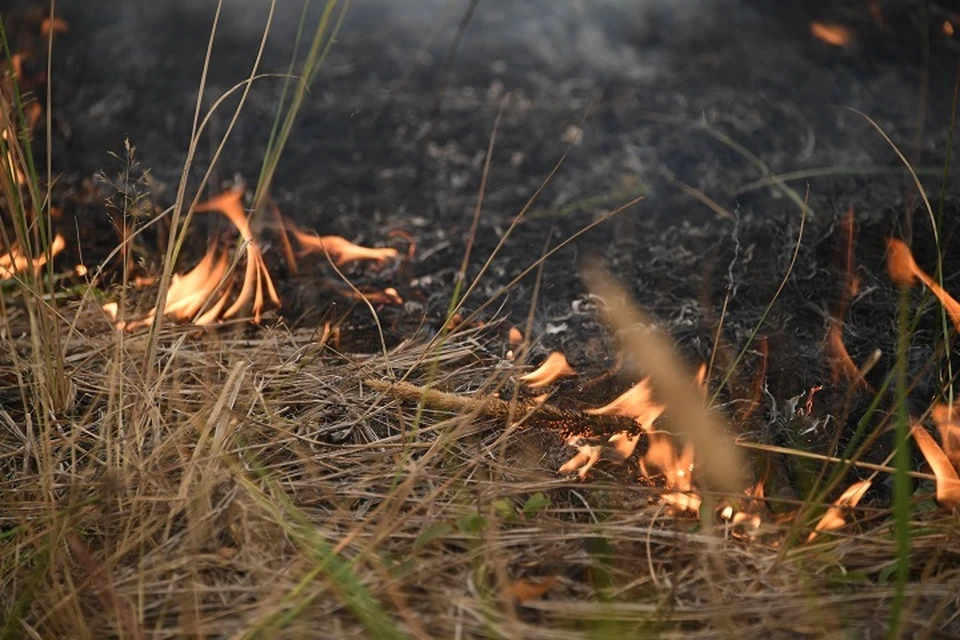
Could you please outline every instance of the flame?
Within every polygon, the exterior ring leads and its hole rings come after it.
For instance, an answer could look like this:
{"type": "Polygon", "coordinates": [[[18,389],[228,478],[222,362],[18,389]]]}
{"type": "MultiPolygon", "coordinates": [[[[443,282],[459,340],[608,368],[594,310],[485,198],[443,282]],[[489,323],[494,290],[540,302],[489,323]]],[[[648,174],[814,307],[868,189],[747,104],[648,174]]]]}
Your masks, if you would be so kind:
{"type": "Polygon", "coordinates": [[[936,404],[931,412],[941,437],[941,445],[944,451],[955,467],[960,468],[960,402],[956,405],[936,404]]]}
{"type": "Polygon", "coordinates": [[[226,303],[229,290],[220,295],[216,302],[208,304],[209,300],[219,287],[227,272],[228,262],[226,254],[218,252],[214,244],[198,264],[190,271],[182,276],[174,275],[169,288],[164,313],[175,320],[191,321],[198,325],[208,325],[218,319],[219,313],[226,303]],[[202,315],[198,315],[202,311],[202,315]]]}
{"type": "MultiPolygon", "coordinates": [[[[603,457],[608,458],[615,462],[623,462],[632,455],[642,434],[630,435],[626,433],[612,435],[603,445],[581,443],[579,437],[573,436],[567,440],[567,444],[578,448],[578,453],[560,467],[559,473],[563,474],[577,471],[580,478],[585,478],[594,465],[603,457]]],[[[587,414],[600,415],[620,415],[632,418],[645,432],[649,432],[654,422],[665,410],[664,406],[652,401],[652,388],[649,378],[645,378],[610,403],[600,408],[588,410],[587,414]]]]}
{"type": "Polygon", "coordinates": [[[761,513],[764,509],[764,481],[761,480],[744,491],[747,500],[741,500],[741,508],[738,512],[733,506],[728,505],[721,512],[721,518],[728,521],[735,527],[742,526],[746,529],[758,529],[762,523],[761,513]]]}
{"type": "Polygon", "coordinates": [[[69,32],[69,27],[67,22],[59,18],[54,17],[52,19],[48,17],[43,20],[40,26],[41,35],[45,37],[51,33],[65,33],[69,32]]]}
{"type": "Polygon", "coordinates": [[[519,380],[532,388],[541,388],[549,385],[562,377],[578,375],[577,373],[568,363],[564,355],[558,351],[554,351],[548,357],[536,370],[520,377],[519,380]]]}
{"type": "Polygon", "coordinates": [[[640,470],[645,478],[651,478],[659,473],[664,478],[665,486],[670,492],[661,497],[664,502],[681,510],[698,511],[702,502],[700,497],[693,493],[694,449],[692,445],[688,444],[678,451],[672,435],[666,433],[656,432],[649,434],[649,448],[640,463],[640,470]]]}
{"type": "Polygon", "coordinates": [[[327,236],[319,237],[302,231],[291,226],[291,233],[301,246],[300,256],[316,253],[322,254],[327,253],[337,267],[351,262],[364,261],[375,261],[379,266],[398,256],[399,252],[395,249],[390,247],[372,248],[357,245],[339,236],[327,236]]]}
{"type": "Polygon", "coordinates": [[[844,509],[855,507],[862,498],[871,485],[871,481],[864,480],[855,483],[849,487],[844,492],[827,511],[820,520],[808,537],[807,542],[814,540],[820,532],[838,530],[847,524],[844,515],[844,509]]]}
{"type": "Polygon", "coordinates": [[[111,322],[116,321],[118,316],[119,310],[119,306],[117,302],[109,302],[102,305],[102,309],[110,318],[111,322]]]}
{"type": "Polygon", "coordinates": [[[859,369],[852,359],[844,344],[842,336],[842,329],[839,323],[833,321],[829,329],[825,347],[828,356],[828,360],[832,373],[831,379],[834,384],[842,378],[852,381],[857,384],[868,386],[859,369]]]}
{"type": "Polygon", "coordinates": [[[403,300],[395,288],[388,287],[380,291],[358,292],[350,291],[347,295],[355,299],[364,299],[372,304],[379,305],[403,305],[403,300]]]}
{"type": "Polygon", "coordinates": [[[921,269],[917,265],[909,248],[904,242],[891,238],[887,240],[888,248],[888,271],[892,280],[904,286],[911,286],[918,279],[936,296],[946,310],[956,328],[960,332],[960,304],[921,269]]]}
{"type": "Polygon", "coordinates": [[[951,37],[955,34],[955,29],[953,25],[949,20],[944,20],[942,27],[942,32],[946,37],[951,37]]]}
{"type": "MultiPolygon", "coordinates": [[[[280,306],[280,301],[260,250],[256,242],[247,216],[242,203],[242,199],[245,191],[244,187],[235,187],[212,199],[195,207],[197,212],[219,211],[233,223],[246,243],[247,263],[243,282],[240,292],[232,305],[223,312],[222,318],[231,318],[248,307],[252,309],[254,322],[259,323],[265,302],[264,293],[275,306],[280,306]]],[[[219,312],[225,299],[221,298],[215,305],[219,312]]]]}
{"type": "Polygon", "coordinates": [[[18,244],[14,244],[7,253],[0,255],[0,279],[11,279],[18,273],[27,270],[32,266],[34,273],[38,274],[41,268],[46,264],[48,256],[53,257],[62,251],[65,247],[65,239],[58,233],[50,246],[48,251],[35,258],[29,258],[23,253],[18,244]]]}
{"type": "Polygon", "coordinates": [[[511,327],[509,331],[508,338],[508,343],[512,349],[516,349],[522,343],[523,339],[523,334],[519,329],[515,327],[511,327]]]}
{"type": "Polygon", "coordinates": [[[815,21],[810,23],[810,33],[819,40],[828,44],[838,47],[845,47],[849,45],[852,40],[851,31],[844,26],[833,23],[824,23],[815,21]]]}
{"type": "Polygon", "coordinates": [[[914,425],[911,431],[913,437],[936,477],[936,499],[943,506],[950,508],[960,505],[960,478],[949,457],[926,430],[921,425],[914,425]]]}

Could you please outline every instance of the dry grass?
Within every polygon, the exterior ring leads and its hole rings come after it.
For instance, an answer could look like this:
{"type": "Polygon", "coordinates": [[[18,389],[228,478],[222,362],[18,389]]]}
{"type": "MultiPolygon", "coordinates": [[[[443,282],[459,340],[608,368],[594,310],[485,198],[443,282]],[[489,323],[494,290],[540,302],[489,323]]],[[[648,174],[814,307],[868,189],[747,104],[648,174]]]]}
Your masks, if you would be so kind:
{"type": "MultiPolygon", "coordinates": [[[[251,335],[239,327],[211,332],[173,325],[160,335],[156,387],[145,390],[137,367],[147,347],[145,336],[110,331],[97,310],[88,309],[75,318],[78,330],[62,335],[71,397],[47,430],[36,428],[36,407],[20,403],[14,380],[37,385],[31,369],[17,370],[8,357],[2,360],[3,401],[0,606],[6,621],[4,637],[338,637],[424,637],[805,636],[843,636],[851,628],[882,630],[894,591],[888,579],[895,549],[885,514],[865,512],[860,535],[848,532],[782,552],[783,529],[771,523],[752,535],[670,514],[655,503],[658,489],[631,480],[571,482],[554,475],[559,438],[543,429],[508,430],[505,420],[430,410],[414,425],[415,407],[369,389],[363,380],[399,378],[415,366],[409,380],[422,381],[432,362],[422,359],[424,345],[408,342],[382,356],[349,356],[317,343],[313,333],[276,328],[251,335]],[[517,603],[500,596],[515,580],[555,575],[559,580],[542,599],[517,603]]],[[[916,630],[956,629],[957,525],[951,517],[928,511],[915,525],[906,627],[916,630]]],[[[434,353],[441,389],[466,394],[506,374],[498,354],[504,347],[475,332],[453,338],[434,353]]]]}
{"type": "MultiPolygon", "coordinates": [[[[515,373],[494,333],[474,330],[428,341],[413,339],[376,355],[345,354],[319,341],[313,330],[252,329],[243,322],[207,330],[157,321],[147,333],[116,332],[90,297],[57,306],[50,262],[46,276],[23,274],[0,301],[0,638],[353,637],[399,638],[838,637],[884,634],[896,604],[897,543],[887,511],[856,509],[858,523],[804,545],[790,514],[810,505],[768,501],[760,528],[748,532],[712,518],[676,513],[659,501],[664,490],[640,479],[632,461],[626,466],[600,466],[586,483],[558,477],[564,438],[580,419],[599,434],[625,425],[616,417],[543,409],[513,393],[515,373]]],[[[958,636],[958,521],[924,501],[912,513],[906,602],[898,620],[917,637],[958,636]]],[[[38,255],[50,198],[43,198],[27,144],[18,144],[14,104],[0,103],[0,128],[9,131],[12,154],[3,173],[3,197],[23,243],[34,238],[38,255]],[[30,176],[22,189],[15,171],[30,176]]],[[[641,342],[675,406],[684,404],[699,456],[709,460],[723,445],[711,415],[695,410],[666,343],[641,342]]],[[[742,470],[737,451],[727,448],[713,485],[727,492],[742,470]]],[[[172,227],[184,233],[193,209],[185,178],[179,186],[172,227]]],[[[168,246],[160,300],[172,275],[182,235],[168,246]]],[[[321,62],[331,3],[311,47],[312,61],[321,62]]],[[[245,94],[258,76],[258,65],[232,90],[245,94]]],[[[268,157],[258,198],[265,197],[274,166],[268,157]]],[[[297,112],[295,108],[276,130],[281,145],[297,112]]],[[[610,309],[626,325],[637,323],[626,306],[610,309]]],[[[190,157],[203,127],[197,107],[190,157]]],[[[776,177],[777,186],[799,205],[802,199],[776,177]]]]}

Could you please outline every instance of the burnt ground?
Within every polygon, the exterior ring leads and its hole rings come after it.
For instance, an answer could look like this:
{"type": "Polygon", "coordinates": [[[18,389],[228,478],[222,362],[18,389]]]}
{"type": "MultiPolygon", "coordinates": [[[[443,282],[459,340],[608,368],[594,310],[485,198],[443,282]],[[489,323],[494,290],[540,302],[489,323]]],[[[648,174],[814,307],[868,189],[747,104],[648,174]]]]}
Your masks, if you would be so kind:
{"type": "MultiPolygon", "coordinates": [[[[922,267],[934,269],[930,224],[903,165],[878,132],[849,106],[871,116],[921,173],[935,210],[944,209],[947,290],[960,291],[960,254],[955,252],[958,204],[951,179],[940,202],[940,182],[950,145],[951,100],[960,44],[941,32],[944,5],[881,1],[883,20],[875,19],[862,1],[792,3],[734,0],[665,2],[481,0],[454,54],[449,52],[467,3],[355,1],[283,158],[273,194],[283,210],[304,226],[369,244],[384,243],[393,229],[410,233],[419,247],[412,262],[388,277],[366,274],[366,283],[396,286],[407,303],[381,312],[394,341],[423,325],[432,332],[442,323],[469,231],[485,155],[497,111],[504,104],[471,267],[474,274],[566,149],[577,124],[586,116],[582,137],[503,248],[465,309],[475,310],[541,254],[619,204],[643,194],[645,200],[592,230],[548,261],[539,298],[532,300],[533,273],[480,315],[521,325],[532,305],[540,353],[559,348],[586,373],[600,373],[616,359],[616,348],[578,274],[586,259],[601,259],[673,336],[691,362],[709,358],[723,297],[730,293],[720,368],[745,344],[789,266],[802,216],[797,200],[807,199],[806,225],[796,264],[782,294],[758,333],[770,350],[764,406],[743,428],[793,446],[800,427],[782,413],[787,401],[822,383],[816,418],[842,413],[848,386],[831,384],[823,346],[831,315],[837,314],[844,276],[841,216],[852,207],[856,220],[855,261],[861,289],[849,304],[843,337],[854,360],[861,363],[876,347],[884,353],[869,380],[877,386],[891,366],[896,334],[896,290],[885,275],[884,238],[908,234],[922,267]],[[854,36],[848,47],[834,47],[810,36],[812,20],[844,24],[854,36]],[[676,180],[695,188],[727,212],[723,216],[677,187],[676,180]],[[766,179],[787,172],[808,172],[780,186],[766,179]]],[[[85,238],[86,261],[107,249],[111,221],[86,193],[96,173],[118,174],[125,138],[136,146],[139,166],[150,170],[152,194],[162,206],[172,202],[187,143],[204,51],[215,2],[171,0],[141,3],[63,0],[58,10],[71,27],[57,42],[53,64],[54,164],[68,236],[85,238]]],[[[248,74],[266,14],[263,2],[226,2],[210,74],[206,105],[248,74]]],[[[279,80],[257,84],[227,148],[216,178],[256,177],[280,88],[279,80]]],[[[331,274],[309,264],[299,276],[279,275],[284,318],[292,324],[347,313],[320,281],[331,274]]],[[[922,376],[914,394],[917,407],[927,407],[940,372],[925,369],[938,331],[933,312],[925,314],[915,337],[911,365],[922,376]]],[[[281,2],[262,70],[284,71],[299,8],[281,2]]],[[[746,393],[760,365],[756,347],[737,370],[730,393],[746,393]]],[[[202,145],[194,172],[198,177],[227,121],[227,109],[213,119],[209,145],[202,145]]],[[[191,258],[197,258],[215,221],[199,218],[191,258]]],[[[827,450],[832,428],[809,430],[804,446],[827,450]]],[[[359,308],[348,316],[361,347],[368,314],[359,308]]],[[[855,394],[850,422],[859,418],[868,399],[855,394]]],[[[268,260],[283,274],[278,247],[268,247],[268,260]]],[[[883,459],[883,446],[867,457],[883,459]]]]}

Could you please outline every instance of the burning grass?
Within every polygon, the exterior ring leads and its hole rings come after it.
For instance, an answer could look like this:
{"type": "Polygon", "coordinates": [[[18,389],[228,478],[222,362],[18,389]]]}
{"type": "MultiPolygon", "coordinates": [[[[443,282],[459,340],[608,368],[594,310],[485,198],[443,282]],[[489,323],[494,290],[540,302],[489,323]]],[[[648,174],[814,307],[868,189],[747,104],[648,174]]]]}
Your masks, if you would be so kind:
{"type": "MultiPolygon", "coordinates": [[[[216,238],[200,262],[178,274],[166,263],[156,308],[145,317],[125,322],[120,303],[93,294],[63,296],[51,260],[66,241],[42,225],[52,219],[29,155],[29,135],[41,117],[31,105],[13,105],[4,86],[3,199],[19,234],[0,260],[0,275],[16,282],[3,302],[3,353],[0,357],[0,584],[1,638],[12,637],[386,637],[707,637],[838,636],[853,628],[879,635],[893,619],[915,633],[956,632],[956,506],[959,501],[957,405],[936,402],[929,410],[940,441],[913,415],[910,433],[933,474],[862,461],[861,451],[835,456],[840,435],[827,454],[751,441],[727,411],[743,400],[730,380],[759,327],[727,370],[704,362],[694,375],[658,323],[627,303],[628,295],[594,269],[586,279],[623,344],[624,355],[644,376],[573,365],[555,350],[536,369],[525,365],[531,344],[520,331],[457,316],[474,284],[454,303],[433,339],[419,332],[388,349],[374,305],[403,302],[396,289],[352,293],[373,312],[383,349],[378,355],[348,353],[335,346],[339,326],[293,330],[281,324],[255,328],[223,321],[247,316],[258,325],[281,301],[250,212],[271,209],[291,273],[299,257],[322,255],[334,270],[356,260],[382,265],[399,257],[393,248],[371,248],[301,230],[269,201],[269,181],[297,110],[287,114],[251,202],[241,186],[190,207],[182,184],[172,226],[182,239],[192,212],[219,213],[229,220],[241,243],[233,255],[216,238]],[[801,494],[777,485],[770,470],[780,457],[817,463],[801,494]],[[892,509],[867,494],[895,471],[919,485],[892,509]],[[628,387],[582,400],[593,376],[631,380],[628,387]]],[[[882,397],[866,377],[877,358],[853,358],[843,325],[861,289],[853,261],[853,213],[846,218],[847,260],[841,305],[827,323],[824,349],[833,385],[882,397]]],[[[907,244],[888,241],[890,278],[905,288],[920,280],[959,330],[956,299],[917,264],[907,244]]],[[[786,402],[787,431],[801,435],[829,423],[813,419],[818,384],[786,402]]],[[[767,389],[769,350],[763,341],[761,369],[736,420],[765,420],[756,410],[767,389]]],[[[811,28],[815,36],[835,46],[848,46],[849,33],[811,28]]],[[[759,320],[761,326],[789,278],[801,247],[798,239],[787,273],[759,320]]],[[[53,17],[38,23],[47,37],[66,28],[53,17]]],[[[323,37],[311,47],[318,63],[323,37]]],[[[8,80],[22,76],[14,63],[8,80]]]]}
{"type": "MultiPolygon", "coordinates": [[[[816,528],[821,533],[813,546],[784,545],[789,525],[769,515],[785,508],[752,492],[763,523],[741,529],[744,518],[699,523],[695,512],[705,494],[691,493],[693,474],[678,473],[656,482],[660,470],[691,470],[693,454],[662,433],[646,441],[640,476],[620,464],[586,484],[558,477],[545,451],[563,441],[563,428],[537,420],[534,406],[526,429],[510,428],[523,408],[489,410],[469,390],[511,383],[523,370],[504,370],[502,339],[495,332],[469,331],[436,348],[412,341],[380,356],[346,356],[317,345],[312,331],[263,330],[256,339],[190,333],[189,327],[171,326],[161,335],[160,362],[166,372],[154,390],[141,387],[136,365],[146,348],[146,335],[97,330],[95,309],[86,310],[64,343],[73,400],[52,424],[26,431],[12,386],[5,387],[2,528],[3,608],[22,622],[6,624],[8,635],[30,628],[43,637],[147,637],[311,634],[321,625],[325,636],[430,637],[596,637],[606,634],[713,635],[723,629],[759,636],[785,631],[823,636],[853,627],[877,629],[893,590],[884,579],[894,560],[883,511],[850,509],[861,495],[841,499],[816,528]],[[399,405],[390,383],[371,385],[368,380],[394,380],[406,375],[415,385],[399,405]],[[439,395],[422,394],[416,385],[428,380],[432,357],[441,371],[439,395]],[[850,513],[863,522],[859,534],[850,529],[850,513]],[[417,398],[426,401],[418,419],[417,398]]],[[[932,511],[916,514],[907,624],[921,630],[953,605],[958,564],[944,541],[957,535],[950,514],[932,511]]],[[[5,365],[0,376],[11,381],[19,372],[5,365]]]]}

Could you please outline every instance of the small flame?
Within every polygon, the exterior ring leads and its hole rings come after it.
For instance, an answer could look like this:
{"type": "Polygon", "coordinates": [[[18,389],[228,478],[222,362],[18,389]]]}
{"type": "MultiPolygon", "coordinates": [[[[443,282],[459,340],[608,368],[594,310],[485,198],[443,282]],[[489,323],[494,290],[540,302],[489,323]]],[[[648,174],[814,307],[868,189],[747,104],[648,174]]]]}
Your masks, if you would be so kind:
{"type": "Polygon", "coordinates": [[[536,370],[520,377],[519,380],[532,388],[541,388],[549,385],[562,377],[578,375],[577,373],[568,363],[564,355],[560,352],[554,351],[548,357],[536,370]]]}
{"type": "Polygon", "coordinates": [[[218,319],[219,313],[225,305],[229,291],[225,292],[212,304],[207,303],[219,287],[227,272],[228,262],[226,254],[219,254],[214,244],[208,251],[202,260],[190,271],[182,276],[174,275],[169,288],[164,314],[174,319],[184,321],[191,321],[198,325],[208,325],[218,319]]]}
{"type": "Polygon", "coordinates": [[[512,349],[516,349],[522,343],[523,339],[523,334],[519,329],[515,327],[511,327],[509,331],[508,338],[508,343],[512,349]]]}
{"type": "MultiPolygon", "coordinates": [[[[623,462],[632,455],[640,439],[640,434],[630,435],[626,433],[612,435],[603,445],[580,443],[579,438],[575,436],[568,439],[567,444],[578,448],[578,453],[560,467],[559,473],[563,474],[577,471],[580,478],[585,478],[594,465],[604,456],[615,462],[623,462]]],[[[652,402],[652,387],[648,378],[641,381],[610,403],[597,409],[588,410],[587,413],[595,415],[620,415],[633,418],[644,431],[649,432],[654,422],[664,412],[665,406],[652,402]]]]}
{"type": "Polygon", "coordinates": [[[943,506],[950,508],[960,505],[960,478],[949,457],[928,432],[921,425],[914,425],[911,431],[913,437],[936,477],[936,499],[943,506]]]}
{"type": "Polygon", "coordinates": [[[833,23],[824,23],[815,21],[810,23],[810,32],[815,38],[833,46],[840,47],[845,47],[849,45],[852,40],[851,31],[844,26],[833,23]]]}
{"type": "Polygon", "coordinates": [[[689,443],[678,452],[673,436],[666,433],[656,432],[649,434],[649,449],[640,464],[640,471],[646,479],[659,475],[663,476],[666,488],[671,491],[662,497],[664,502],[681,510],[698,511],[702,502],[700,497],[693,493],[694,449],[689,443]]]}
{"type": "Polygon", "coordinates": [[[838,530],[847,524],[844,515],[844,509],[855,507],[865,494],[871,485],[871,481],[863,480],[853,484],[835,501],[834,506],[830,507],[807,538],[807,542],[814,540],[820,532],[838,530]]]}
{"type": "Polygon", "coordinates": [[[952,406],[947,404],[938,404],[933,407],[932,415],[941,437],[941,445],[944,451],[955,467],[960,468],[960,403],[952,406]]]}
{"type": "MultiPolygon", "coordinates": [[[[236,187],[208,201],[197,205],[196,212],[219,211],[233,223],[246,243],[247,263],[242,287],[235,301],[221,316],[229,319],[248,307],[252,310],[254,322],[259,323],[265,303],[264,294],[276,306],[280,306],[280,301],[260,250],[256,242],[247,216],[242,203],[242,199],[245,191],[243,187],[236,187]]],[[[214,306],[219,311],[226,299],[222,297],[214,306]]]]}
{"type": "Polygon", "coordinates": [[[825,346],[832,375],[831,381],[835,384],[841,379],[847,379],[859,385],[868,386],[859,369],[852,359],[843,342],[841,325],[834,321],[829,328],[825,346]]]}
{"type": "Polygon", "coordinates": [[[942,31],[945,36],[950,37],[954,36],[955,30],[954,25],[949,20],[945,20],[942,26],[942,31]]]}
{"type": "Polygon", "coordinates": [[[109,317],[111,322],[116,322],[119,314],[119,306],[117,302],[109,302],[102,305],[102,309],[109,317]]]}
{"type": "Polygon", "coordinates": [[[32,265],[34,273],[38,274],[41,268],[46,264],[48,255],[52,257],[61,252],[65,247],[65,239],[57,233],[48,251],[35,258],[30,259],[25,255],[17,244],[13,245],[7,253],[0,255],[0,279],[9,279],[14,277],[17,273],[25,271],[32,265]]]}
{"type": "Polygon", "coordinates": [[[619,415],[633,418],[645,431],[649,432],[654,422],[662,415],[666,407],[652,400],[653,392],[651,380],[648,376],[642,380],[605,406],[586,412],[595,415],[619,415]]]}
{"type": "Polygon", "coordinates": [[[51,18],[47,17],[42,21],[40,29],[41,35],[45,37],[51,33],[65,33],[69,32],[69,27],[67,22],[59,18],[51,18]]]}
{"type": "Polygon", "coordinates": [[[322,254],[327,253],[337,267],[351,262],[364,261],[372,261],[382,265],[400,254],[397,250],[389,247],[371,248],[357,245],[339,236],[327,236],[319,237],[299,230],[291,225],[291,233],[301,246],[300,256],[317,253],[322,254]]]}
{"type": "Polygon", "coordinates": [[[909,248],[904,242],[891,238],[887,240],[888,248],[888,271],[892,280],[904,286],[911,286],[918,279],[937,297],[947,312],[959,332],[960,330],[960,304],[921,269],[917,265],[909,248]]]}

